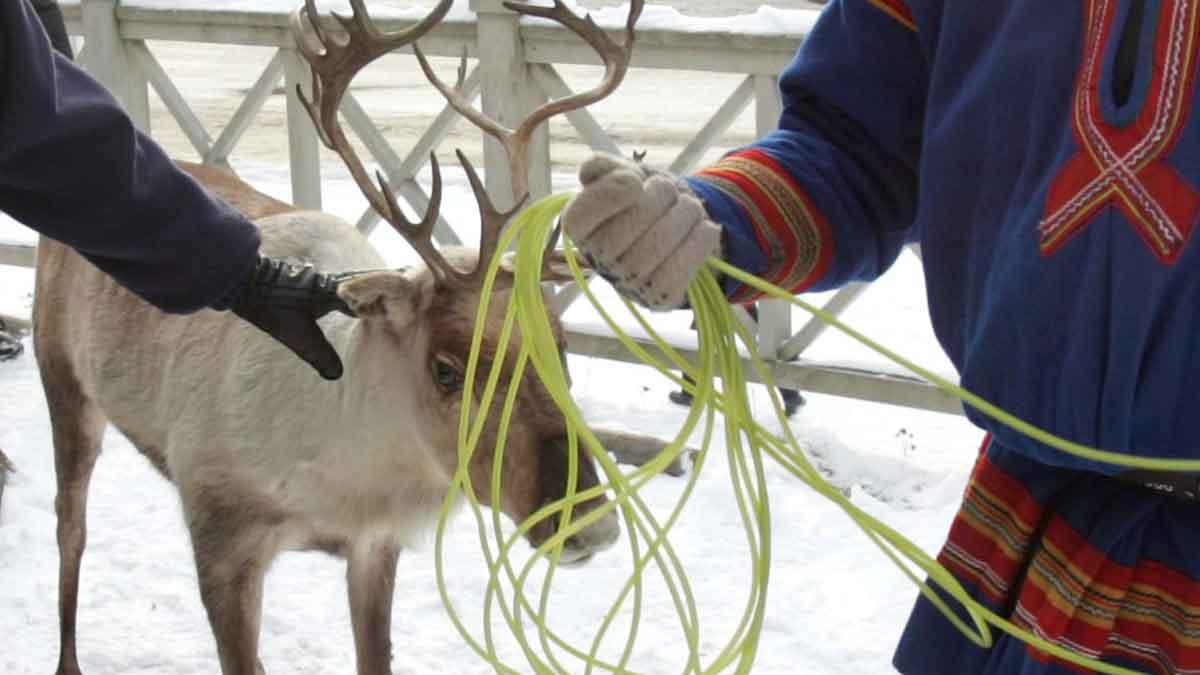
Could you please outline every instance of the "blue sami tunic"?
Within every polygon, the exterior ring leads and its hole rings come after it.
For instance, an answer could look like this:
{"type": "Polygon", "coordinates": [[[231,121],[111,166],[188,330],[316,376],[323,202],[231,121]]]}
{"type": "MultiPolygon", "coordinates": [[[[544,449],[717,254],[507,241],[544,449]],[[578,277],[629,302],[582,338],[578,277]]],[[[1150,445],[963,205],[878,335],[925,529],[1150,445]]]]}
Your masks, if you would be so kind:
{"type": "MultiPolygon", "coordinates": [[[[833,0],[780,80],[785,108],[778,131],[687,179],[726,232],[726,257],[739,266],[795,291],[820,290],[882,274],[909,240],[921,243],[933,328],[967,388],[1040,427],[1090,446],[1154,457],[1200,458],[1200,403],[1187,382],[1200,374],[1200,244],[1193,235],[1200,215],[1200,125],[1194,103],[1200,59],[1200,3],[1196,0],[833,0]]],[[[1076,459],[1014,432],[971,410],[967,415],[990,435],[940,559],[977,597],[1017,623],[1077,651],[1145,672],[1200,672],[1200,503],[1161,496],[1106,476],[1122,469],[1076,459]]],[[[902,672],[924,675],[976,673],[1029,674],[1074,672],[1071,668],[1006,637],[988,651],[974,647],[923,601],[919,601],[894,662],[902,672]]],[[[730,284],[731,298],[752,301],[749,290],[730,284]]]]}
{"type": "Polygon", "coordinates": [[[32,7],[24,0],[0,0],[0,209],[36,231],[71,246],[126,287],[166,311],[187,312],[215,304],[250,272],[257,260],[258,230],[235,210],[213,198],[171,162],[157,145],[138,131],[107,91],[65,57],[55,53],[32,7]]]}

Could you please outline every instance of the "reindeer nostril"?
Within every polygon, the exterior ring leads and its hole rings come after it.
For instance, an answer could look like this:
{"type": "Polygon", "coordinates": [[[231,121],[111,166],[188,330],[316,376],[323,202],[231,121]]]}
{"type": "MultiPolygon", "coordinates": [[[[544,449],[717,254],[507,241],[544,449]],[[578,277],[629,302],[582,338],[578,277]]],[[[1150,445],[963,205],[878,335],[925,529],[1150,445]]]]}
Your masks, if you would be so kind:
{"type": "Polygon", "coordinates": [[[590,560],[594,552],[593,548],[585,543],[577,535],[569,537],[565,540],[560,560],[560,564],[573,567],[583,564],[590,560]]]}

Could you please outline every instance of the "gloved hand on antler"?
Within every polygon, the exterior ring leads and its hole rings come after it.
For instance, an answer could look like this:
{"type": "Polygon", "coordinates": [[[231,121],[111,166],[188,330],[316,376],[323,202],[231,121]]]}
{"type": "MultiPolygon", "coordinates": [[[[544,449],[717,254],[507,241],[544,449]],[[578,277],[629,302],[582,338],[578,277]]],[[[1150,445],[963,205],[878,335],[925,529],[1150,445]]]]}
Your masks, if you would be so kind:
{"type": "Polygon", "coordinates": [[[228,309],[277,340],[311,365],[326,380],[338,380],[343,372],[343,364],[315,321],[334,310],[353,317],[354,314],[337,294],[338,283],[348,275],[319,274],[312,266],[297,267],[278,260],[260,256],[251,274],[218,305],[218,309],[228,309]]]}
{"type": "Polygon", "coordinates": [[[567,206],[561,217],[563,227],[597,272],[611,282],[618,291],[655,311],[684,307],[687,287],[709,256],[720,255],[722,229],[710,219],[701,201],[676,177],[650,169],[640,163],[607,155],[594,155],[581,165],[579,176],[583,189],[567,206]]]}

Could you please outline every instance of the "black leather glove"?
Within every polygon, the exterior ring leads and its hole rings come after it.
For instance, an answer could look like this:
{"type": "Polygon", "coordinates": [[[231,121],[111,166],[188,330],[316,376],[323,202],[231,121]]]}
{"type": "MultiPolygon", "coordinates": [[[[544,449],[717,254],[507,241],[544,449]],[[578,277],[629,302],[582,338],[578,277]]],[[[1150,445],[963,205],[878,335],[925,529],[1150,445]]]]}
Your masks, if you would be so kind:
{"type": "Polygon", "coordinates": [[[343,364],[315,321],[332,311],[340,311],[349,316],[355,315],[337,295],[337,285],[347,275],[332,275],[319,273],[310,265],[299,267],[277,260],[260,256],[254,270],[228,297],[226,308],[271,336],[307,362],[326,380],[338,380],[343,373],[343,364]]]}

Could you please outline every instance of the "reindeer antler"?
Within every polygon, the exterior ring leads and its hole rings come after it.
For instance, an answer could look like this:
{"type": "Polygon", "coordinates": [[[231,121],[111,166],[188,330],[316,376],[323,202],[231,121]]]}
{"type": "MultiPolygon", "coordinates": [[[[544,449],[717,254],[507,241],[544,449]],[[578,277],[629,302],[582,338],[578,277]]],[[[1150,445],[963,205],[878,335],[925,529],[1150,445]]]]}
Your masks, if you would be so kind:
{"type": "Polygon", "coordinates": [[[451,8],[454,0],[441,0],[430,14],[411,28],[397,33],[383,33],[374,26],[362,0],[350,0],[353,11],[353,17],[333,15],[347,33],[348,39],[342,42],[332,39],[320,25],[314,0],[305,0],[305,4],[290,15],[290,24],[298,49],[313,69],[312,100],[307,99],[297,85],[297,94],[317,129],[322,142],[340,156],[370,205],[410,243],[430,268],[439,283],[455,282],[466,283],[469,278],[445,259],[433,244],[433,231],[440,209],[442,182],[437,158],[431,154],[432,192],[425,216],[415,224],[406,219],[385,178],[377,172],[378,188],[372,180],[346,136],[338,118],[338,109],[351,81],[363,67],[393,50],[410,44],[433,28],[451,8]],[[316,49],[310,42],[303,26],[307,20],[321,46],[316,49]]]}
{"type": "Polygon", "coordinates": [[[352,17],[345,17],[336,13],[331,14],[342,26],[349,38],[343,43],[331,39],[321,26],[314,0],[305,0],[305,4],[291,15],[289,23],[299,50],[313,69],[313,95],[316,107],[301,95],[302,100],[326,145],[332,147],[335,137],[344,137],[337,123],[337,110],[350,83],[359,70],[376,59],[396,49],[413,43],[439,23],[451,8],[454,0],[441,0],[431,13],[421,21],[407,30],[391,34],[382,32],[373,24],[362,0],[350,0],[353,13],[352,17]],[[304,30],[305,16],[323,50],[313,48],[304,30]]]}
{"type": "MultiPolygon", "coordinates": [[[[346,41],[334,41],[320,25],[314,0],[308,0],[291,15],[290,25],[300,51],[313,69],[312,100],[308,100],[297,86],[297,92],[325,145],[339,154],[371,206],[415,248],[441,283],[476,288],[497,248],[502,228],[528,198],[528,153],[533,134],[537,127],[555,114],[584,107],[609,95],[620,84],[627,69],[634,40],[633,27],[641,13],[644,0],[631,0],[624,44],[617,44],[588,17],[580,18],[559,0],[549,7],[506,1],[504,6],[520,14],[551,19],[579,35],[598,52],[605,66],[605,75],[594,89],[546,103],[535,110],[512,131],[473,107],[463,91],[466,68],[465,49],[454,87],[444,83],[433,71],[416,42],[444,18],[454,0],[440,0],[431,13],[409,29],[395,33],[384,33],[374,26],[362,0],[350,0],[354,16],[333,15],[347,33],[346,41]],[[501,143],[508,156],[515,200],[513,210],[502,213],[495,208],[475,170],[462,152],[456,153],[469,179],[480,211],[481,223],[479,262],[473,271],[461,271],[449,263],[433,245],[432,232],[440,210],[441,178],[437,159],[431,155],[433,178],[431,200],[425,216],[418,224],[407,221],[384,177],[377,173],[377,187],[346,137],[338,119],[338,109],[352,79],[363,67],[393,50],[410,44],[424,73],[455,110],[501,143]],[[314,48],[303,26],[307,20],[322,48],[314,48]]],[[[557,238],[557,231],[547,247],[552,249],[557,238]]]]}
{"type": "Polygon", "coordinates": [[[540,6],[522,2],[507,1],[503,3],[506,8],[523,15],[540,17],[554,21],[576,33],[597,51],[605,67],[605,73],[599,84],[592,89],[546,103],[536,109],[514,129],[510,129],[476,109],[463,93],[463,81],[466,70],[466,54],[464,50],[455,87],[451,87],[436,75],[417,44],[413,43],[413,50],[425,75],[454,109],[478,127],[501,143],[508,157],[514,196],[519,201],[528,194],[528,153],[534,131],[541,124],[557,114],[585,107],[606,97],[620,85],[628,68],[635,38],[634,27],[643,9],[644,0],[631,0],[629,13],[626,23],[624,44],[618,44],[596,25],[589,14],[582,18],[569,9],[561,0],[553,0],[553,6],[540,6]]]}

